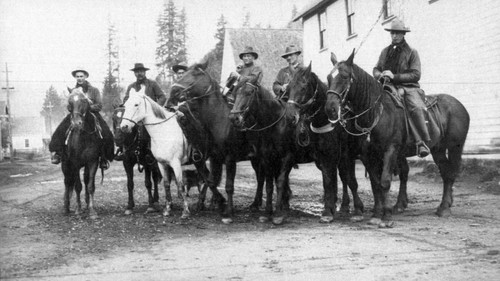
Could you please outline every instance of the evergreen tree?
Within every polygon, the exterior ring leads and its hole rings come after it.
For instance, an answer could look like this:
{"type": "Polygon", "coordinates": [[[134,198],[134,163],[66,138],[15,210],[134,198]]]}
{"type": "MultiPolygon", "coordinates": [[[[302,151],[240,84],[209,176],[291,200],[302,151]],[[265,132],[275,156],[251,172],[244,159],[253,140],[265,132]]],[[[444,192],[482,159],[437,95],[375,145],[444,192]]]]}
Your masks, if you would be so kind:
{"type": "Polygon", "coordinates": [[[244,8],[244,12],[245,10],[246,12],[244,16],[244,20],[242,24],[242,27],[245,28],[250,28],[250,12],[246,11],[246,8],[244,8]]]}
{"type": "Polygon", "coordinates": [[[44,101],[42,106],[42,110],[40,113],[45,119],[46,128],[48,134],[52,134],[56,127],[61,121],[67,113],[67,104],[66,97],[59,95],[57,91],[52,84],[46,92],[44,101]]]}
{"type": "Polygon", "coordinates": [[[294,3],[291,14],[292,12],[291,18],[288,24],[287,23],[287,28],[292,29],[300,29],[302,28],[302,24],[298,21],[294,22],[293,19],[297,16],[298,12],[296,5],[294,3]]]}
{"type": "Polygon", "coordinates": [[[107,47],[108,65],[107,72],[106,76],[104,80],[104,86],[102,92],[102,96],[103,108],[101,112],[104,118],[108,124],[111,124],[111,120],[115,107],[121,103],[120,95],[123,89],[119,84],[119,73],[120,69],[119,58],[119,49],[116,43],[116,39],[117,33],[116,29],[113,23],[109,21],[108,24],[108,38],[107,47]]]}
{"type": "Polygon", "coordinates": [[[215,36],[214,36],[217,40],[217,42],[215,48],[215,58],[218,60],[222,61],[224,48],[225,31],[225,27],[227,23],[225,19],[223,14],[222,13],[219,19],[218,18],[217,26],[217,30],[215,36]]]}
{"type": "Polygon", "coordinates": [[[157,35],[158,35],[156,53],[157,66],[160,74],[169,82],[172,81],[172,77],[173,73],[170,71],[172,66],[181,62],[186,62],[187,55],[186,42],[186,29],[187,23],[186,14],[184,8],[178,15],[173,0],[165,0],[164,4],[164,8],[157,21],[158,30],[157,35]]]}

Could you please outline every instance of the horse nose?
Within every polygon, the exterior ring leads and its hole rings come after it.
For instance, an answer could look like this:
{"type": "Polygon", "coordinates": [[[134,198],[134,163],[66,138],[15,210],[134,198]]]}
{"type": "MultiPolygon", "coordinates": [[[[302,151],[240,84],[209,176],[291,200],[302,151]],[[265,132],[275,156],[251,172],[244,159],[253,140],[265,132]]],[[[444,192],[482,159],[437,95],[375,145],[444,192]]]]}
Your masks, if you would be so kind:
{"type": "Polygon", "coordinates": [[[127,125],[122,125],[121,128],[121,130],[125,132],[129,132],[130,130],[129,126],[127,125]]]}

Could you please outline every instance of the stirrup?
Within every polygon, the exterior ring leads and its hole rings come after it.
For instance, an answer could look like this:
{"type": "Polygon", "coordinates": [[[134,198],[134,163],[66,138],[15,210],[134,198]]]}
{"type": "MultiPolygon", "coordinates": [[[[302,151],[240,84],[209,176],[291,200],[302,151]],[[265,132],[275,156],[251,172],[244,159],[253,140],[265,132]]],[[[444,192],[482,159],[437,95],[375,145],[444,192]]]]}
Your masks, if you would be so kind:
{"type": "Polygon", "coordinates": [[[430,154],[430,150],[424,142],[422,142],[417,144],[417,153],[416,153],[418,157],[423,158],[429,155],[430,154]]]}
{"type": "Polygon", "coordinates": [[[101,159],[100,162],[100,168],[104,170],[105,170],[109,169],[110,165],[109,161],[105,159],[101,159]]]}

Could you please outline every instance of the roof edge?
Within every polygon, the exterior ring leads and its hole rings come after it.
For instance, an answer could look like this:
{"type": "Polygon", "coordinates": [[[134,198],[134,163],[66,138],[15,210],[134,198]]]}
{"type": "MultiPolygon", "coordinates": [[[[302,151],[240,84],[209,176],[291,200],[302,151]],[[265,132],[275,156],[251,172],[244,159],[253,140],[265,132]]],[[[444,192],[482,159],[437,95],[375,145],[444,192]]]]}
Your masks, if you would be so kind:
{"type": "Polygon", "coordinates": [[[298,20],[302,18],[306,19],[310,17],[317,11],[323,8],[336,1],[338,0],[320,0],[319,2],[313,3],[312,4],[308,6],[294,18],[293,17],[292,22],[298,21],[298,20]]]}

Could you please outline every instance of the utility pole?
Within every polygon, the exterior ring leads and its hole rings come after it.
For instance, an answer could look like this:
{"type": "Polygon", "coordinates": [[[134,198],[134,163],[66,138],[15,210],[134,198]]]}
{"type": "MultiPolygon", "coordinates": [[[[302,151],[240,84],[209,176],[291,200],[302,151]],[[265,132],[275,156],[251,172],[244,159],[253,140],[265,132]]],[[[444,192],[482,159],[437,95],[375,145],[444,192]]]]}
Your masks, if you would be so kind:
{"type": "Polygon", "coordinates": [[[9,83],[9,79],[8,72],[9,74],[8,65],[7,63],[5,64],[6,70],[5,69],[6,77],[6,86],[1,89],[5,89],[7,94],[6,97],[7,101],[7,105],[8,131],[9,148],[10,156],[10,162],[14,162],[14,157],[12,139],[12,126],[11,128],[12,120],[11,116],[10,97],[10,90],[15,88],[14,87],[10,87],[9,83]]]}
{"type": "Polygon", "coordinates": [[[51,137],[52,135],[52,108],[55,106],[51,103],[50,99],[49,102],[47,106],[45,107],[49,109],[49,133],[51,137]]]}

